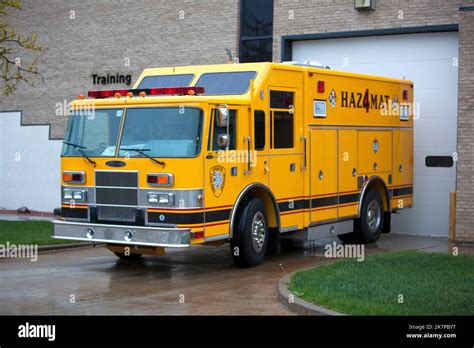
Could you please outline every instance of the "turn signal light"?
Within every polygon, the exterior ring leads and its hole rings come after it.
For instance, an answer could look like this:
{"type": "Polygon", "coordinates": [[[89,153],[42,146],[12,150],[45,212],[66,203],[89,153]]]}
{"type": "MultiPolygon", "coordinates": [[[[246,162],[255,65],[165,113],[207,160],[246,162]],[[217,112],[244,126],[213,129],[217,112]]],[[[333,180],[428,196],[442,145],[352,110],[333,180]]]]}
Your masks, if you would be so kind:
{"type": "Polygon", "coordinates": [[[173,174],[169,173],[159,173],[157,174],[153,173],[147,175],[147,181],[148,185],[153,186],[172,186],[173,184],[173,174]]]}
{"type": "Polygon", "coordinates": [[[72,183],[83,184],[85,181],[85,173],[83,172],[63,172],[63,181],[66,183],[72,183]]]}

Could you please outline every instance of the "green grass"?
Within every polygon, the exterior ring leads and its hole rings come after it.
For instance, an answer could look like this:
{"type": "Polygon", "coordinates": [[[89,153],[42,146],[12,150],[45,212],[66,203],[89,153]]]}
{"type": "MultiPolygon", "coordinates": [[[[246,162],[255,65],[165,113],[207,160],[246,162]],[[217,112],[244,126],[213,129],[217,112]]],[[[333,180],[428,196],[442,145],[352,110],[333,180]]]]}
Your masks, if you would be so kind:
{"type": "Polygon", "coordinates": [[[463,255],[453,256],[452,254],[405,251],[367,256],[363,262],[352,259],[339,260],[333,264],[295,273],[290,282],[290,290],[302,299],[336,311],[356,315],[474,315],[474,255],[463,255]],[[400,293],[403,297],[403,303],[398,302],[400,293]]]}
{"type": "Polygon", "coordinates": [[[32,244],[43,245],[62,244],[74,242],[75,241],[59,240],[51,238],[53,231],[53,226],[51,222],[47,221],[0,221],[0,244],[5,245],[7,241],[11,244],[32,244]]]}

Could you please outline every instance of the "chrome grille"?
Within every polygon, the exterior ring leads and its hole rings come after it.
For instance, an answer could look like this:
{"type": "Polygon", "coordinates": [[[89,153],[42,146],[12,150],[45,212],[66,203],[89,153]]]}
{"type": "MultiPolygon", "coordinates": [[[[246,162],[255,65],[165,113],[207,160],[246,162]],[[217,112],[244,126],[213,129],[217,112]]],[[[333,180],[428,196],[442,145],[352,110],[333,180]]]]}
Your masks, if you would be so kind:
{"type": "Polygon", "coordinates": [[[104,221],[118,221],[135,222],[137,217],[138,195],[138,173],[134,172],[112,171],[97,171],[95,174],[96,189],[95,190],[95,197],[97,208],[97,219],[104,221]]]}
{"type": "Polygon", "coordinates": [[[106,221],[114,221],[135,222],[136,218],[137,209],[133,207],[127,207],[105,206],[98,206],[97,209],[97,216],[99,220],[106,221]]]}
{"type": "Polygon", "coordinates": [[[137,189],[127,188],[102,188],[96,187],[96,201],[98,204],[119,205],[128,205],[137,206],[137,189]]]}
{"type": "Polygon", "coordinates": [[[138,178],[137,173],[133,172],[128,172],[116,171],[118,172],[110,171],[98,171],[94,174],[96,174],[96,186],[121,187],[131,187],[135,188],[138,187],[138,178]]]}

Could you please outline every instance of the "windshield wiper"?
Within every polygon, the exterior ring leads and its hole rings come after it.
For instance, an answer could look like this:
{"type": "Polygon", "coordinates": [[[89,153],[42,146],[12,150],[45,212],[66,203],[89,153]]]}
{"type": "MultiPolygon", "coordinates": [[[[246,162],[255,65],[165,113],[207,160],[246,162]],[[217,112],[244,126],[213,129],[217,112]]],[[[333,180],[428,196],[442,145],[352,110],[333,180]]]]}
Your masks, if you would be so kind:
{"type": "Polygon", "coordinates": [[[71,143],[64,141],[62,142],[65,144],[73,147],[91,164],[96,165],[96,162],[90,159],[86,154],[84,150],[86,149],[86,147],[71,143]]]}
{"type": "Polygon", "coordinates": [[[150,149],[146,149],[130,148],[122,148],[121,146],[120,150],[128,151],[132,151],[137,152],[148,158],[153,162],[160,165],[164,168],[166,164],[165,163],[165,162],[157,160],[146,153],[146,151],[151,151],[150,149]]]}

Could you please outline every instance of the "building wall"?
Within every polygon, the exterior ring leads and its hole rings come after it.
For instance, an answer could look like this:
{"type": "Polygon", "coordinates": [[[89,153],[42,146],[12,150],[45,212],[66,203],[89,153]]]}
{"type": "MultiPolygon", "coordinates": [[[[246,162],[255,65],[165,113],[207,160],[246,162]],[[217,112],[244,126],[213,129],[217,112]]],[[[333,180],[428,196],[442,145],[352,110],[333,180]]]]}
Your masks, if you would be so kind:
{"type": "Polygon", "coordinates": [[[474,0],[376,0],[376,11],[359,11],[354,9],[354,0],[275,0],[274,21],[274,48],[273,55],[274,61],[280,61],[281,49],[281,37],[285,35],[291,35],[311,33],[340,32],[356,30],[366,30],[428,25],[457,24],[460,18],[459,7],[464,4],[474,3],[474,0]]]}
{"type": "Polygon", "coordinates": [[[456,239],[461,241],[474,242],[474,144],[474,36],[474,11],[460,11],[461,17],[459,35],[459,92],[458,115],[458,144],[457,183],[456,226],[456,239]]]}
{"type": "Polygon", "coordinates": [[[0,112],[0,209],[14,210],[24,205],[33,210],[52,212],[54,208],[59,206],[60,200],[60,161],[59,154],[63,143],[59,140],[48,140],[49,126],[20,126],[21,112],[0,112]]]}
{"type": "MultiPolygon", "coordinates": [[[[234,55],[238,52],[239,18],[239,0],[213,0],[199,1],[177,0],[116,0],[86,1],[72,0],[22,0],[23,11],[12,11],[8,18],[22,33],[38,33],[39,42],[45,49],[37,66],[44,78],[44,84],[39,78],[35,80],[35,89],[21,83],[15,94],[7,98],[0,98],[0,110],[22,110],[24,124],[51,124],[51,137],[63,138],[66,124],[62,106],[91,89],[104,89],[108,86],[93,86],[91,75],[113,73],[132,74],[132,84],[145,68],[163,66],[224,63],[228,61],[225,49],[230,49],[234,55]]],[[[115,84],[110,88],[122,88],[125,84],[115,84]]]]}

